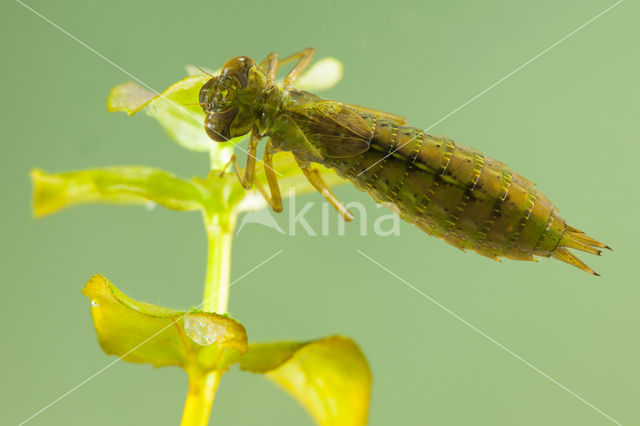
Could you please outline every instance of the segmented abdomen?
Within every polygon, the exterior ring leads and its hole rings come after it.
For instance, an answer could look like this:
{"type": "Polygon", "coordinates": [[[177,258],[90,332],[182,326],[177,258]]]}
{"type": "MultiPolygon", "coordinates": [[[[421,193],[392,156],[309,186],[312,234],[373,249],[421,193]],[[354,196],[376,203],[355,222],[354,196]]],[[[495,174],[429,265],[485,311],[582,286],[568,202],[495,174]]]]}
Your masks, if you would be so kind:
{"type": "Polygon", "coordinates": [[[566,224],[557,214],[557,209],[545,196],[535,189],[534,184],[512,171],[504,164],[485,156],[476,150],[454,142],[446,137],[428,135],[415,128],[400,126],[391,120],[378,120],[368,115],[362,116],[370,122],[374,133],[370,149],[362,155],[341,159],[327,159],[324,165],[334,168],[338,174],[354,183],[358,188],[367,192],[377,201],[392,208],[405,220],[461,249],[470,249],[492,258],[505,257],[520,260],[535,260],[532,255],[552,256],[592,273],[591,269],[571,254],[565,247],[575,248],[595,254],[600,254],[596,247],[607,247],[566,224]]]}

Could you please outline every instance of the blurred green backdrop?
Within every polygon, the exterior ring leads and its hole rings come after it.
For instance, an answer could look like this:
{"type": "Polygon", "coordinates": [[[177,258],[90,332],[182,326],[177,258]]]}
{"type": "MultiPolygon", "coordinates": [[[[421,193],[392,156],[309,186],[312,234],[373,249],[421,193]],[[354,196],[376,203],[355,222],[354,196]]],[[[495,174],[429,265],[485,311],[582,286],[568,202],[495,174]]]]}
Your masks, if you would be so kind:
{"type": "MultiPolygon", "coordinates": [[[[556,261],[498,263],[459,251],[403,223],[400,237],[359,236],[357,224],[349,225],[346,236],[308,236],[301,231],[294,238],[257,225],[247,225],[234,241],[232,280],[280,249],[285,253],[232,287],[230,313],[246,325],[251,340],[308,339],[338,333],[354,337],[368,357],[374,374],[370,425],[605,425],[613,422],[355,252],[358,248],[624,425],[640,423],[638,315],[638,186],[640,70],[638,3],[627,0],[431,130],[443,134],[496,158],[537,183],[570,223],[615,248],[601,258],[583,256],[603,277],[594,277],[556,261]]],[[[110,88],[129,78],[16,2],[2,2],[2,142],[0,146],[2,202],[0,265],[2,272],[2,343],[0,423],[17,424],[113,360],[98,348],[87,301],[79,291],[91,274],[102,273],[133,298],[182,310],[200,303],[206,244],[199,215],[129,207],[101,206],[80,207],[37,221],[31,218],[29,170],[37,166],[49,172],[121,164],[153,165],[187,176],[206,173],[208,158],[174,145],[152,119],[106,113],[105,101],[110,88]]],[[[183,76],[183,66],[190,63],[215,68],[231,57],[244,54],[260,60],[273,49],[285,55],[313,45],[318,57],[335,56],[345,63],[344,81],[323,96],[403,114],[417,127],[427,127],[612,4],[606,0],[536,1],[294,2],[277,0],[233,2],[81,1],[51,2],[32,0],[27,4],[153,87],[162,89],[183,76]]],[[[177,424],[180,419],[187,379],[179,369],[159,369],[119,362],[32,420],[29,425],[177,424]]],[[[304,425],[312,422],[294,401],[260,377],[234,371],[223,377],[211,421],[218,425],[304,425]]],[[[342,200],[366,203],[371,218],[383,214],[365,194],[345,185],[336,191],[342,200]]],[[[319,230],[321,196],[314,194],[297,200],[317,202],[306,218],[319,230]]],[[[287,211],[277,219],[286,227],[287,211]]]]}

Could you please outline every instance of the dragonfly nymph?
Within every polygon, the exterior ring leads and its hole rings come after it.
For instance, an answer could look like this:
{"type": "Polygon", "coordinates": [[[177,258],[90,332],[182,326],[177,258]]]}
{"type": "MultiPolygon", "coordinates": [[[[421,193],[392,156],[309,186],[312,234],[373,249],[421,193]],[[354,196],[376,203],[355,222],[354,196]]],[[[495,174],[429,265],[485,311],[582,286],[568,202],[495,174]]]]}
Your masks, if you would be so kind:
{"type": "Polygon", "coordinates": [[[404,220],[462,250],[468,249],[497,260],[502,257],[518,260],[536,260],[534,256],[553,257],[595,275],[594,271],[570,252],[570,248],[597,255],[607,246],[568,225],[558,214],[557,208],[528,180],[509,169],[506,165],[445,137],[431,135],[408,125],[404,117],[324,98],[292,86],[296,79],[312,60],[314,49],[309,48],[281,60],[275,52],[259,63],[241,55],[225,63],[219,75],[213,77],[201,88],[199,102],[206,115],[205,130],[211,139],[221,142],[250,133],[245,171],[241,176],[235,155],[231,159],[242,185],[247,189],[253,188],[257,146],[263,138],[268,137],[263,157],[269,192],[258,186],[268,203],[275,211],[282,211],[282,200],[271,157],[278,151],[291,152],[307,179],[337,210],[349,222],[354,217],[335,196],[314,167],[315,163],[334,169],[336,173],[370,195],[378,202],[392,208],[404,220]],[[280,66],[291,62],[296,62],[281,84],[276,82],[276,74],[280,66]]]}

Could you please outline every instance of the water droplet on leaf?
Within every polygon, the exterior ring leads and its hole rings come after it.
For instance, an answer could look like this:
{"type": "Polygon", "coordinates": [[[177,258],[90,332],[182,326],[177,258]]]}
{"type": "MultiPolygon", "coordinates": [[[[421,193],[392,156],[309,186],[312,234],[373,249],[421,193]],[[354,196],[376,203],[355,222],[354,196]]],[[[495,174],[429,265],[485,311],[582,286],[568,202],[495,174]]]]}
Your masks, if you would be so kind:
{"type": "Polygon", "coordinates": [[[100,304],[96,301],[98,300],[91,300],[91,305],[94,307],[98,307],[99,305],[100,304]]]}
{"type": "Polygon", "coordinates": [[[183,318],[185,332],[187,336],[199,345],[207,346],[220,341],[223,339],[226,332],[226,327],[223,325],[218,323],[211,317],[203,315],[188,315],[183,318]]]}

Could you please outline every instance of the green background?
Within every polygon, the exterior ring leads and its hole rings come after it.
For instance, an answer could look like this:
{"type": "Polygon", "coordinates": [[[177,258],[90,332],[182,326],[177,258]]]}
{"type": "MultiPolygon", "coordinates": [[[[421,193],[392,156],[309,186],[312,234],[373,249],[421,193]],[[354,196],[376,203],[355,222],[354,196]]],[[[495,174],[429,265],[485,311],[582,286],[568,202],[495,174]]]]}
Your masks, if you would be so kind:
{"type": "MultiPolygon", "coordinates": [[[[565,220],[615,248],[600,258],[581,256],[603,276],[597,278],[557,261],[495,263],[472,253],[463,253],[403,222],[400,237],[360,236],[358,224],[348,225],[347,236],[308,236],[300,230],[294,238],[257,225],[247,225],[234,241],[232,280],[281,249],[281,255],[237,283],[231,290],[230,314],[245,324],[251,340],[310,339],[338,333],[355,338],[369,359],[374,377],[370,425],[607,425],[610,420],[357,253],[358,248],[622,424],[640,424],[638,315],[638,181],[640,89],[639,5],[627,0],[431,130],[499,159],[534,182],[558,206],[565,220]]],[[[111,87],[130,78],[13,0],[0,5],[2,17],[2,141],[0,145],[2,210],[0,250],[2,337],[0,424],[17,424],[115,359],[101,353],[90,319],[89,302],[79,291],[91,274],[103,273],[128,295],[151,303],[183,309],[200,303],[206,243],[199,215],[131,207],[83,206],[38,221],[31,218],[29,170],[36,167],[52,172],[120,164],[152,165],[187,176],[207,173],[208,156],[182,150],[149,118],[106,113],[105,101],[111,87]]],[[[318,57],[335,56],[345,63],[345,79],[323,96],[403,114],[416,127],[427,127],[614,3],[606,0],[538,1],[295,2],[279,1],[178,2],[84,1],[49,2],[30,0],[32,7],[154,88],[162,89],[182,77],[185,63],[216,68],[232,56],[247,55],[259,60],[274,49],[285,55],[313,45],[318,57]]],[[[187,385],[183,371],[173,368],[160,369],[118,362],[31,421],[30,425],[178,424],[187,385]]],[[[233,371],[223,378],[211,422],[221,425],[311,425],[304,409],[261,377],[233,371]]],[[[363,202],[371,219],[384,214],[365,194],[345,185],[336,191],[342,200],[363,202]]],[[[321,196],[312,193],[296,201],[316,203],[306,219],[319,230],[321,196]]],[[[284,228],[289,220],[287,210],[277,219],[284,228]]]]}

